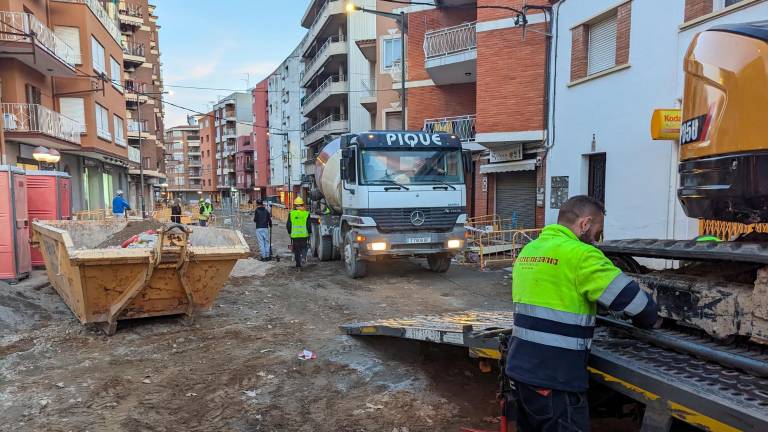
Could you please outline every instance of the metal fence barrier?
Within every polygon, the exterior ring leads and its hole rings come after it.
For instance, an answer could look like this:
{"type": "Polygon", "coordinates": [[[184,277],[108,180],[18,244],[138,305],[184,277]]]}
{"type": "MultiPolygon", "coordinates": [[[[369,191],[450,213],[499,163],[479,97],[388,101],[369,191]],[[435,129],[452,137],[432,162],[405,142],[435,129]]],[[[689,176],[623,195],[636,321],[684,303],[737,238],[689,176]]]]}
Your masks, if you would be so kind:
{"type": "Polygon", "coordinates": [[[758,224],[750,224],[750,225],[738,223],[713,220],[699,220],[699,234],[715,236],[722,240],[727,241],[732,240],[741,235],[753,232],[764,233],[768,233],[768,224],[764,223],[758,224]]]}

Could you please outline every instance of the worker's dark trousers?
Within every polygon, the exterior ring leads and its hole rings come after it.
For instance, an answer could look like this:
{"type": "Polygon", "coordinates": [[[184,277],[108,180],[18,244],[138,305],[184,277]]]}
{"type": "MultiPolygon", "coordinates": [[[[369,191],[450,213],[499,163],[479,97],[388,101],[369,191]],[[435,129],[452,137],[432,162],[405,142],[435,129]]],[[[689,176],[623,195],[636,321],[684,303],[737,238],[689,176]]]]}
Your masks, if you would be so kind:
{"type": "Polygon", "coordinates": [[[308,238],[292,238],[292,251],[294,255],[294,260],[296,264],[296,267],[301,267],[302,262],[304,262],[306,258],[307,248],[307,242],[308,238]]]}
{"type": "Polygon", "coordinates": [[[538,387],[515,381],[517,401],[517,432],[586,432],[590,430],[589,412],[586,393],[578,393],[547,389],[542,389],[538,387]]]}

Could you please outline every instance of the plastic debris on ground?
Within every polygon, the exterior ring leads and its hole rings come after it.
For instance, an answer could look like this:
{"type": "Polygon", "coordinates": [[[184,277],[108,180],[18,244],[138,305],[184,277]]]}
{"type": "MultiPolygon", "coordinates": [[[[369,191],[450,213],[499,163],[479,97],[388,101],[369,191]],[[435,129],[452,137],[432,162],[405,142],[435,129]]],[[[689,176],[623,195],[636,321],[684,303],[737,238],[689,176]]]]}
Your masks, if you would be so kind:
{"type": "Polygon", "coordinates": [[[298,358],[302,360],[312,360],[317,358],[317,354],[311,351],[304,349],[300,354],[299,352],[298,358]]]}

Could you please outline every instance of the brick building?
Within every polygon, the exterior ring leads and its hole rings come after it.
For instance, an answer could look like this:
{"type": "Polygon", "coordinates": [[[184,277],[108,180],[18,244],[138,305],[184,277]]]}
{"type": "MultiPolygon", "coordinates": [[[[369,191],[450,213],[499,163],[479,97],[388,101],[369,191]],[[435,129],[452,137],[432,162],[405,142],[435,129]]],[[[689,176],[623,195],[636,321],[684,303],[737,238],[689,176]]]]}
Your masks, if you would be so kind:
{"type": "Polygon", "coordinates": [[[203,198],[208,198],[217,201],[219,200],[218,183],[216,173],[217,169],[216,138],[216,131],[214,119],[215,115],[215,111],[211,111],[198,119],[198,129],[200,140],[201,160],[202,166],[201,173],[203,198]]]}
{"type": "Polygon", "coordinates": [[[253,181],[255,196],[257,198],[264,198],[275,195],[275,191],[270,186],[270,162],[269,139],[268,131],[269,125],[269,104],[268,81],[268,77],[257,84],[252,91],[253,109],[253,130],[251,138],[254,149],[253,159],[254,163],[253,181]]]}

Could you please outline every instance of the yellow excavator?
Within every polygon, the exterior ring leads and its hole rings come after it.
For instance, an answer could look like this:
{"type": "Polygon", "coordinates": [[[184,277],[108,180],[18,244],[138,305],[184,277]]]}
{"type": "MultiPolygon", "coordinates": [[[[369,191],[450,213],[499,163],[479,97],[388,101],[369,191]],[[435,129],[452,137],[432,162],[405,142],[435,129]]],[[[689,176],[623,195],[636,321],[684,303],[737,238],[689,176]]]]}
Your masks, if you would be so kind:
{"type": "MultiPolygon", "coordinates": [[[[686,214],[693,218],[750,224],[768,222],[768,21],[716,26],[697,35],[691,44],[684,60],[685,82],[680,133],[679,198],[686,214]]],[[[679,325],[700,330],[720,341],[768,345],[768,235],[752,233],[725,241],[627,240],[608,241],[600,245],[601,249],[640,281],[641,285],[658,299],[662,315],[679,325]],[[666,259],[681,263],[674,269],[652,271],[638,264],[634,257],[666,259]]]]}

